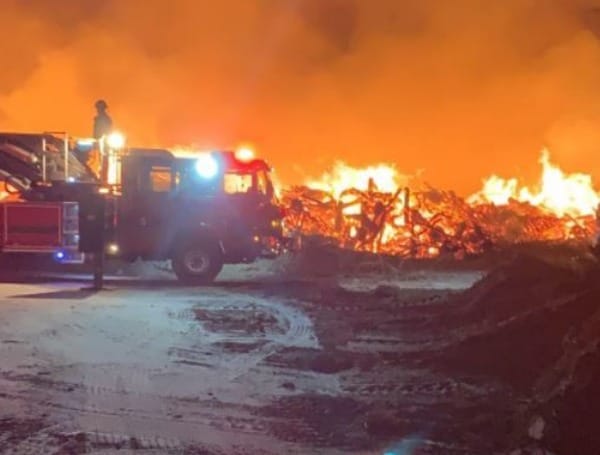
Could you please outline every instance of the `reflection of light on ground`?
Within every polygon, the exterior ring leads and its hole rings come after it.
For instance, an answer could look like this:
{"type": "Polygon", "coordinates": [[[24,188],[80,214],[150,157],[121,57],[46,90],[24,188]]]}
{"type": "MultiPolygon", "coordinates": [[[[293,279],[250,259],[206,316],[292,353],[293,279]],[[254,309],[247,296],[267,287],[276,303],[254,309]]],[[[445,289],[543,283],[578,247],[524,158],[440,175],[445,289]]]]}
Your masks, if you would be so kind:
{"type": "Polygon", "coordinates": [[[423,436],[412,436],[404,439],[394,446],[383,453],[383,455],[413,455],[418,447],[422,445],[423,441],[423,436]]]}

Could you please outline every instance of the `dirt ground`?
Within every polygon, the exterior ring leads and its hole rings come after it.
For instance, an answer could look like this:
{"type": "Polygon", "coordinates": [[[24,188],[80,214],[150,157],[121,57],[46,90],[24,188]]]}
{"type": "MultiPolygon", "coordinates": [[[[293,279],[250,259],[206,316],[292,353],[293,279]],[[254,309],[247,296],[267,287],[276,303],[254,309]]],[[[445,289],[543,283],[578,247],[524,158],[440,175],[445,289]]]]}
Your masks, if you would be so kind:
{"type": "Polygon", "coordinates": [[[478,263],[460,267],[400,266],[377,261],[350,268],[329,255],[283,263],[263,263],[227,269],[214,287],[180,288],[163,269],[143,270],[145,279],[130,279],[126,273],[110,279],[105,291],[93,294],[77,276],[16,280],[13,276],[0,285],[0,453],[7,454],[295,454],[526,454],[531,453],[592,454],[592,439],[574,450],[567,442],[594,434],[582,424],[566,426],[567,417],[590,411],[579,390],[591,393],[598,378],[595,326],[589,326],[600,300],[590,297],[589,266],[574,262],[571,254],[560,253],[561,265],[527,255],[498,264],[478,263]],[[575,389],[557,388],[566,378],[584,378],[575,389]]]}

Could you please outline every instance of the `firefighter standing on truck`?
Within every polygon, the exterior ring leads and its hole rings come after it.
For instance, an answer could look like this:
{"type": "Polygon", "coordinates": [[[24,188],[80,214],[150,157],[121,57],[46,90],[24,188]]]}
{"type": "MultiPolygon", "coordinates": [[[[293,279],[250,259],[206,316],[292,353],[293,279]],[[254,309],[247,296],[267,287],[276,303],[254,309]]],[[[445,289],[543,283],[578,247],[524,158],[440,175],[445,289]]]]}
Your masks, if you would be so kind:
{"type": "Polygon", "coordinates": [[[97,113],[94,118],[93,129],[93,136],[96,141],[94,148],[91,152],[87,163],[89,168],[99,177],[101,172],[103,155],[102,154],[103,150],[101,148],[100,142],[102,138],[110,134],[112,127],[112,118],[107,114],[108,105],[102,98],[95,103],[95,106],[97,113]]]}
{"type": "Polygon", "coordinates": [[[108,107],[107,103],[102,99],[95,102],[95,107],[97,111],[97,114],[94,119],[94,138],[99,139],[103,136],[109,134],[112,128],[112,120],[106,111],[108,107]]]}
{"type": "MultiPolygon", "coordinates": [[[[106,151],[102,142],[105,137],[112,131],[112,120],[107,111],[108,105],[103,99],[96,101],[95,106],[97,113],[94,118],[93,133],[96,142],[89,159],[88,165],[93,172],[100,178],[104,178],[106,151]]],[[[105,200],[99,195],[94,198],[92,203],[94,207],[91,218],[96,222],[92,222],[96,243],[93,255],[94,288],[99,289],[103,288],[104,260],[105,200]]]]}

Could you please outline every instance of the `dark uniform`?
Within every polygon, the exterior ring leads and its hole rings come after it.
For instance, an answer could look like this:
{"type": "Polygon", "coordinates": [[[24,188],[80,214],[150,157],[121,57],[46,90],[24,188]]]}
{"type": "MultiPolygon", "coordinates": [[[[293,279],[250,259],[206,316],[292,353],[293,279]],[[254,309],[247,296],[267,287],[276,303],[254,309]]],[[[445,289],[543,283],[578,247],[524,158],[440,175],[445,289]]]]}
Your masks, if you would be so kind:
{"type": "Polygon", "coordinates": [[[94,128],[93,134],[95,139],[99,139],[103,136],[109,134],[112,128],[112,121],[111,117],[107,114],[106,110],[108,106],[104,100],[98,100],[95,105],[98,114],[94,118],[94,128]]]}
{"type": "MultiPolygon", "coordinates": [[[[107,114],[106,109],[108,108],[107,103],[103,100],[98,100],[95,104],[95,106],[97,113],[94,118],[93,131],[93,136],[98,142],[102,137],[109,134],[112,129],[112,118],[107,114]]],[[[88,166],[97,177],[101,178],[100,173],[102,168],[102,164],[103,157],[101,153],[100,143],[97,142],[89,154],[86,161],[88,166]]]]}
{"type": "MultiPolygon", "coordinates": [[[[95,201],[91,201],[92,206],[89,220],[93,226],[90,226],[92,232],[90,249],[93,255],[94,288],[99,289],[103,288],[104,258],[105,239],[104,235],[105,227],[105,201],[103,197],[96,195],[95,201]]],[[[112,129],[112,120],[106,111],[107,107],[107,103],[103,100],[98,100],[95,105],[98,114],[94,117],[93,134],[95,139],[98,140],[110,133],[112,129]]],[[[103,160],[106,158],[100,154],[100,150],[97,143],[88,161],[88,165],[98,177],[103,177],[100,172],[104,169],[103,160]]]]}

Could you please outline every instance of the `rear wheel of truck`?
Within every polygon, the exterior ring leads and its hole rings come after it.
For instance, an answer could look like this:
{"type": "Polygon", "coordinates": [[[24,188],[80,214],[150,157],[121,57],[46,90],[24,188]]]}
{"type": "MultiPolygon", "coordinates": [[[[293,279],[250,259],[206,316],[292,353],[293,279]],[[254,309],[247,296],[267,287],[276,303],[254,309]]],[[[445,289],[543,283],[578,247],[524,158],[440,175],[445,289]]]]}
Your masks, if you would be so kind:
{"type": "Polygon", "coordinates": [[[178,248],[173,256],[171,261],[173,270],[180,282],[190,285],[200,285],[212,283],[222,269],[223,265],[223,256],[218,244],[214,242],[205,241],[189,242],[178,248]]]}

